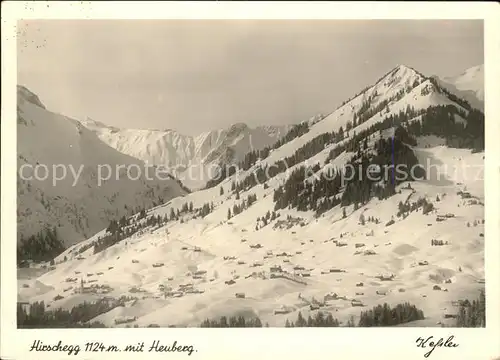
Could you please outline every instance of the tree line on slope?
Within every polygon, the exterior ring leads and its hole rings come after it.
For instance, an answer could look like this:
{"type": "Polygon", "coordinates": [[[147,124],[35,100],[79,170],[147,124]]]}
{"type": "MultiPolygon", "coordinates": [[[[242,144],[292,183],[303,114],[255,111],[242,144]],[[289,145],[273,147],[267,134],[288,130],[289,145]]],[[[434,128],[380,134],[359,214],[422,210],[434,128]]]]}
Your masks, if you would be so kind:
{"type": "Polygon", "coordinates": [[[304,184],[306,174],[310,173],[309,169],[303,166],[292,173],[285,184],[275,191],[274,200],[276,204],[275,209],[281,209],[287,206],[303,211],[310,210],[315,210],[319,215],[340,203],[344,205],[364,203],[373,196],[383,199],[395,193],[395,185],[404,181],[411,181],[425,178],[425,171],[420,167],[416,167],[418,161],[410,147],[405,144],[416,146],[416,141],[413,136],[428,135],[434,135],[445,137],[450,145],[455,144],[476,150],[484,150],[484,116],[480,111],[472,110],[467,114],[450,105],[433,107],[425,110],[416,111],[411,107],[407,107],[406,111],[388,117],[383,121],[375,124],[353,136],[348,142],[339,145],[331,151],[326,164],[345,151],[357,153],[348,163],[354,174],[343,174],[344,178],[353,179],[348,181],[340,201],[336,196],[341,186],[340,181],[339,170],[332,176],[331,169],[327,170],[327,176],[315,177],[313,181],[304,184]],[[385,187],[376,184],[368,177],[362,175],[375,168],[385,171],[389,166],[400,168],[398,172],[400,176],[396,177],[392,169],[391,180],[387,178],[385,187]],[[367,149],[367,139],[374,134],[390,127],[396,127],[393,139],[380,139],[375,142],[374,149],[377,155],[370,157],[363,154],[367,149]],[[467,121],[467,126],[454,120],[457,113],[467,121]],[[407,122],[421,115],[420,121],[407,122]],[[411,168],[417,170],[412,173],[411,168]]]}
{"type": "Polygon", "coordinates": [[[18,303],[17,308],[17,324],[18,328],[64,328],[87,327],[105,327],[102,323],[98,322],[86,323],[96,317],[113,309],[118,306],[123,306],[125,299],[109,301],[101,299],[93,303],[89,302],[82,303],[75,306],[70,310],[66,310],[59,308],[52,310],[48,310],[44,302],[36,302],[29,305],[29,310],[26,310],[22,305],[18,303]]]}
{"type": "MultiPolygon", "coordinates": [[[[75,306],[70,311],[59,308],[49,311],[43,301],[30,304],[28,312],[21,304],[17,304],[17,322],[18,328],[64,328],[87,327],[106,327],[101,323],[96,321],[89,324],[90,320],[119,306],[124,306],[125,302],[134,298],[122,296],[118,299],[101,299],[95,302],[85,302],[75,306]]],[[[375,306],[371,309],[360,313],[358,323],[354,323],[354,318],[349,319],[345,326],[350,327],[376,327],[393,326],[423,319],[425,318],[423,311],[410,303],[406,302],[391,306],[386,303],[375,306]]],[[[461,301],[454,325],[456,327],[486,327],[486,310],[485,293],[482,289],[478,297],[472,301],[466,300],[461,301]]],[[[207,328],[238,327],[264,327],[261,319],[256,316],[249,318],[239,316],[223,317],[216,319],[206,319],[198,326],[207,328]]],[[[304,318],[300,311],[295,321],[286,320],[285,327],[338,327],[342,324],[329,313],[325,314],[320,311],[313,317],[304,318]]],[[[265,327],[270,326],[266,322],[265,327]]]]}
{"type": "Polygon", "coordinates": [[[462,301],[459,310],[456,321],[456,327],[486,327],[486,310],[485,291],[481,290],[478,298],[473,300],[472,302],[468,300],[462,301]]]}
{"type": "Polygon", "coordinates": [[[221,316],[218,320],[214,319],[207,319],[202,322],[199,327],[206,328],[225,328],[229,327],[234,328],[257,327],[264,327],[259,317],[255,317],[245,318],[246,317],[239,315],[241,316],[230,316],[232,317],[221,316]]]}
{"type": "MultiPolygon", "coordinates": [[[[361,311],[357,324],[352,316],[344,326],[349,327],[389,327],[425,319],[424,312],[416,306],[408,302],[405,302],[392,306],[386,303],[372,307],[371,310],[361,311]]],[[[485,327],[486,323],[485,307],[485,292],[481,291],[479,297],[471,302],[467,300],[461,302],[454,326],[459,327],[485,327]]],[[[332,314],[319,311],[313,316],[309,315],[306,319],[299,310],[297,317],[293,322],[286,318],[285,327],[289,328],[298,327],[340,327],[341,323],[338,319],[334,318],[332,314]]],[[[218,320],[211,320],[207,319],[200,324],[200,327],[262,327],[262,321],[257,317],[247,320],[241,316],[228,318],[222,317],[218,320]]]]}
{"type": "Polygon", "coordinates": [[[317,168],[308,169],[304,166],[298,167],[292,172],[283,185],[279,186],[274,192],[273,197],[275,204],[275,210],[288,208],[295,208],[299,211],[315,211],[317,216],[339,204],[344,207],[354,203],[355,210],[360,204],[364,204],[375,196],[382,200],[395,194],[395,186],[404,179],[394,176],[384,177],[384,174],[389,174],[388,168],[400,165],[405,172],[401,171],[399,175],[404,175],[405,181],[410,181],[417,177],[423,176],[422,172],[410,171],[418,162],[411,149],[400,140],[408,136],[404,129],[400,128],[395,134],[394,140],[380,138],[374,145],[375,155],[357,153],[347,162],[348,166],[344,172],[330,168],[317,176],[310,176],[317,173],[317,168]]]}
{"type": "Polygon", "coordinates": [[[459,109],[452,105],[441,105],[429,108],[422,114],[419,120],[408,123],[407,128],[408,132],[414,136],[434,135],[445,139],[447,147],[472,149],[474,151],[483,151],[485,142],[485,122],[484,113],[475,109],[470,109],[467,113],[459,109]],[[466,121],[457,121],[457,115],[466,121]]]}
{"type": "Polygon", "coordinates": [[[229,177],[235,174],[236,168],[246,170],[250,169],[259,159],[264,159],[268,157],[271,151],[280,147],[298,137],[303,135],[309,131],[309,126],[308,121],[295,125],[281,138],[273,145],[260,150],[254,150],[247,153],[242,161],[237,164],[237,167],[226,167],[225,164],[220,164],[218,168],[219,172],[214,178],[208,181],[205,187],[207,189],[216,186],[229,177]]]}
{"type": "Polygon", "coordinates": [[[38,232],[36,235],[32,235],[26,239],[21,236],[20,242],[17,247],[17,263],[19,266],[23,266],[26,260],[31,260],[37,262],[48,261],[63,252],[65,249],[62,239],[59,238],[58,233],[55,227],[51,229],[49,228],[38,232]]]}
{"type": "MultiPolygon", "coordinates": [[[[254,203],[257,201],[257,195],[255,194],[248,194],[247,199],[243,199],[240,204],[237,204],[237,203],[233,205],[233,212],[229,207],[228,209],[227,220],[231,219],[233,216],[237,216],[248,208],[254,203]]],[[[236,200],[240,200],[239,192],[236,192],[236,200]]]]}

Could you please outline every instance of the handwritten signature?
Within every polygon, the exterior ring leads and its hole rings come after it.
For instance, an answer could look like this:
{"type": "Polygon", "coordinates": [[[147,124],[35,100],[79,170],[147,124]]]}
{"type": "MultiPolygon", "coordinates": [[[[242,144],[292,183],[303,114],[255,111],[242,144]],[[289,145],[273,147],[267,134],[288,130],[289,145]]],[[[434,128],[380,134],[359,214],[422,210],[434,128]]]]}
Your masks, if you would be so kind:
{"type": "Polygon", "coordinates": [[[447,340],[444,340],[444,338],[440,338],[436,341],[435,341],[433,336],[432,336],[425,338],[420,337],[416,340],[417,346],[417,347],[424,348],[431,348],[431,350],[424,354],[424,358],[428,358],[437,347],[454,348],[459,346],[459,344],[453,342],[454,336],[452,335],[453,336],[449,336],[447,340]]]}

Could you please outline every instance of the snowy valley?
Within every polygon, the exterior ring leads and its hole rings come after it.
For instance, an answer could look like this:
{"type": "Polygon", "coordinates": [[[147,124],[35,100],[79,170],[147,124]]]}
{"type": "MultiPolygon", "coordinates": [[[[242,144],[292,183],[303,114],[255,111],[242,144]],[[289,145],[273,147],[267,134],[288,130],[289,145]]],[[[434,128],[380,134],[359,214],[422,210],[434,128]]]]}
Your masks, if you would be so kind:
{"type": "Polygon", "coordinates": [[[410,322],[406,326],[431,326],[452,325],[458,314],[458,300],[476,298],[484,284],[484,117],[478,104],[462,94],[482,94],[483,76],[474,72],[474,81],[465,81],[463,76],[447,83],[400,64],[329,114],[293,126],[250,129],[245,124],[191,138],[169,131],[115,129],[92,120],[78,122],[45,110],[36,96],[22,87],[18,109],[18,154],[20,163],[86,164],[85,169],[95,169],[100,163],[121,164],[148,162],[173,168],[213,164],[221,165],[219,175],[197,191],[187,192],[188,182],[180,176],[164,182],[133,181],[124,177],[99,188],[91,170],[77,186],[62,182],[56,186],[18,179],[18,230],[36,232],[44,224],[54,225],[69,246],[50,263],[32,264],[33,269],[19,269],[18,294],[19,302],[42,302],[50,309],[72,310],[84,302],[109,303],[85,323],[98,322],[108,327],[196,327],[208,319],[233,316],[256,317],[263,323],[280,328],[302,316],[330,313],[343,326],[352,321],[358,324],[360,312],[384,303],[392,305],[408,302],[422,310],[426,318],[410,322]],[[425,177],[405,171],[406,179],[397,178],[392,167],[401,164],[414,169],[419,163],[425,177]],[[365,178],[367,170],[391,175],[374,180],[365,178]]]}

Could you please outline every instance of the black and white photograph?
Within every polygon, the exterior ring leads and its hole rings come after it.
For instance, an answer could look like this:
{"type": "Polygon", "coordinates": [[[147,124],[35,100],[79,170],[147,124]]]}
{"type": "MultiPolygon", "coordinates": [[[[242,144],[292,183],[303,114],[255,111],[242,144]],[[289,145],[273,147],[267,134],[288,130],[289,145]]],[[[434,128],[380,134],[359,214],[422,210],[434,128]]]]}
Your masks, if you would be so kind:
{"type": "Polygon", "coordinates": [[[498,240],[498,233],[485,231],[490,220],[498,228],[498,214],[486,213],[485,156],[499,156],[485,150],[487,124],[499,116],[486,111],[485,82],[490,71],[485,60],[485,20],[478,19],[399,19],[18,19],[16,25],[16,124],[15,128],[16,202],[9,205],[16,220],[16,233],[1,241],[15,243],[16,254],[2,254],[16,259],[16,287],[7,291],[17,294],[16,329],[151,328],[344,328],[388,327],[423,328],[486,328],[489,290],[499,274],[486,276],[486,242],[498,240]]]}

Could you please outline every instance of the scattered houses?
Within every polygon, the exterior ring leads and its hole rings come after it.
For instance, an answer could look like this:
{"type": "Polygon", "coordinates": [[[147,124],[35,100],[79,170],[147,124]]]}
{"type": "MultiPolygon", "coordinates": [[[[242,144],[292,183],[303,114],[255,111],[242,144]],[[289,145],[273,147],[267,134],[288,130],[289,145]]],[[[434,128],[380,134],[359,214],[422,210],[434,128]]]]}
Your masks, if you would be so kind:
{"type": "Polygon", "coordinates": [[[275,266],[271,266],[270,268],[270,272],[272,273],[281,272],[283,271],[281,267],[282,266],[277,265],[275,266]]]}
{"type": "Polygon", "coordinates": [[[395,277],[394,274],[390,274],[392,275],[380,275],[376,277],[378,278],[382,281],[392,281],[394,278],[395,277]]]}
{"type": "Polygon", "coordinates": [[[336,300],[338,299],[338,295],[335,293],[329,293],[324,296],[324,302],[332,300],[336,300]]]}
{"type": "Polygon", "coordinates": [[[284,306],[283,306],[279,307],[280,308],[274,310],[274,314],[276,315],[283,314],[287,314],[291,312],[291,309],[288,308],[284,306]]]}
{"type": "Polygon", "coordinates": [[[345,272],[345,270],[336,268],[332,268],[328,271],[331,273],[338,273],[345,272]]]}
{"type": "Polygon", "coordinates": [[[253,245],[249,245],[249,247],[253,249],[257,249],[262,248],[262,245],[258,243],[258,244],[253,245]]]}

